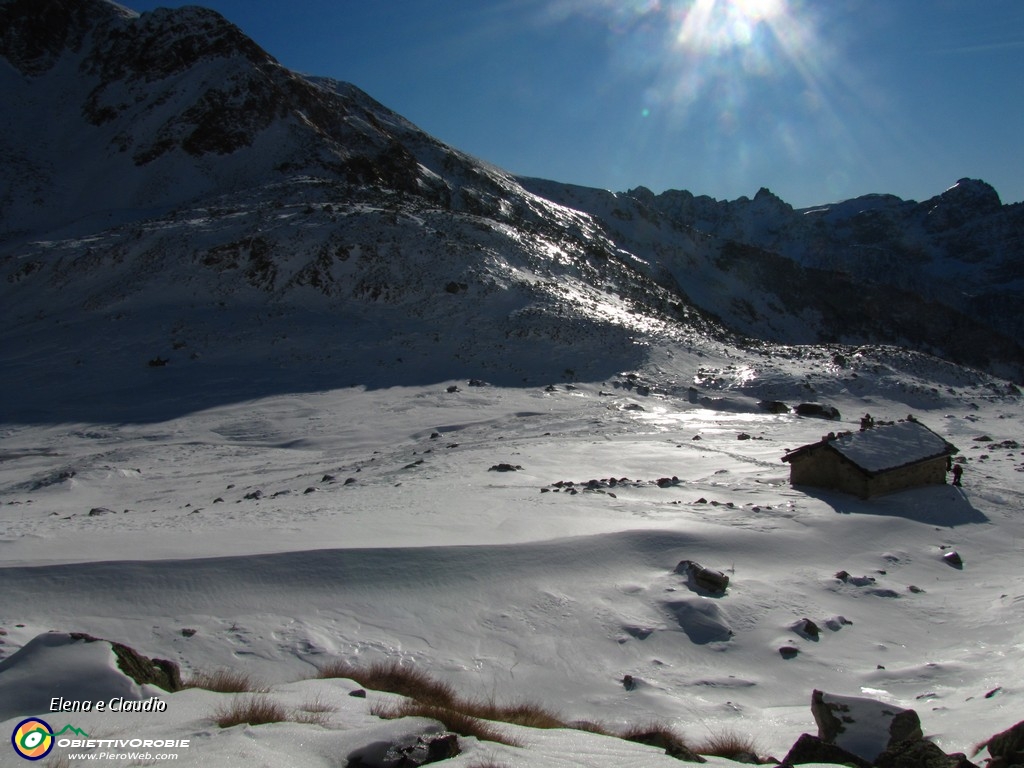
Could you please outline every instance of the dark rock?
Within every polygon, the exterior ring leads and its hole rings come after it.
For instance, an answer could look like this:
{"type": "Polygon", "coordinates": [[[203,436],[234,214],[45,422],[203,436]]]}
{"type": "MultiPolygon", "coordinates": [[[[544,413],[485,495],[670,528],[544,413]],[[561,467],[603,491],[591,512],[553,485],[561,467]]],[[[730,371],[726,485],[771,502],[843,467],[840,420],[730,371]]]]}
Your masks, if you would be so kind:
{"type": "Polygon", "coordinates": [[[633,691],[636,687],[636,682],[635,678],[631,675],[626,674],[623,678],[622,681],[623,686],[626,691],[633,691]]]}
{"type": "Polygon", "coordinates": [[[115,514],[114,510],[108,508],[100,507],[91,508],[88,514],[90,516],[99,516],[107,514],[115,514]]]}
{"type": "Polygon", "coordinates": [[[513,465],[509,463],[499,463],[490,467],[488,471],[507,472],[524,470],[521,465],[513,465]]]}
{"type": "Polygon", "coordinates": [[[169,692],[175,692],[183,689],[179,665],[173,661],[161,659],[149,659],[128,646],[82,633],[70,633],[70,637],[75,640],[82,640],[88,643],[97,642],[108,642],[115,655],[119,670],[140,685],[155,685],[169,692]]]}
{"type": "Polygon", "coordinates": [[[806,734],[802,734],[783,760],[781,764],[790,766],[808,763],[825,763],[855,766],[855,768],[871,768],[871,763],[833,744],[825,742],[821,738],[806,734]]]}
{"type": "Polygon", "coordinates": [[[303,493],[306,494],[311,494],[317,492],[318,488],[310,486],[312,487],[310,487],[306,488],[303,493]]]}
{"type": "Polygon", "coordinates": [[[962,753],[948,755],[933,743],[922,738],[894,742],[874,760],[875,768],[978,768],[962,753]]]}
{"type": "Polygon", "coordinates": [[[336,478],[334,475],[328,474],[324,474],[320,482],[327,483],[335,482],[336,478]]]}
{"type": "Polygon", "coordinates": [[[355,483],[357,479],[353,477],[349,477],[344,481],[343,485],[350,485],[355,483]]]}
{"type": "Polygon", "coordinates": [[[686,762],[707,763],[706,759],[691,750],[684,742],[669,731],[662,729],[653,729],[649,731],[631,734],[626,738],[630,741],[663,749],[667,755],[686,762]]]}
{"type": "Polygon", "coordinates": [[[747,433],[743,432],[737,434],[737,440],[749,440],[751,439],[751,435],[747,433]]]}
{"type": "Polygon", "coordinates": [[[729,577],[722,572],[706,568],[693,561],[683,560],[675,567],[675,573],[687,576],[689,583],[696,588],[713,593],[722,594],[727,590],[729,583],[729,577]]]}
{"type": "Polygon", "coordinates": [[[791,659],[797,657],[800,652],[798,648],[793,646],[782,646],[777,650],[783,659],[791,659]]]}
{"type": "Polygon", "coordinates": [[[796,413],[801,416],[836,420],[840,419],[840,412],[833,406],[825,405],[817,403],[801,403],[795,407],[796,413]]]}
{"type": "Polygon", "coordinates": [[[348,695],[351,697],[360,698],[367,698],[367,694],[366,690],[362,689],[357,689],[350,691],[348,695]]]}
{"type": "Polygon", "coordinates": [[[244,499],[251,500],[257,500],[263,498],[263,492],[260,490],[256,490],[244,495],[244,499]]]}
{"type": "Polygon", "coordinates": [[[817,624],[808,618],[804,618],[797,623],[793,628],[797,633],[809,639],[818,640],[820,635],[821,630],[817,624]]]}
{"type": "Polygon", "coordinates": [[[942,560],[952,567],[959,569],[963,569],[963,561],[959,553],[954,550],[944,554],[942,560]]]}
{"type": "Polygon", "coordinates": [[[777,414],[788,413],[789,411],[789,406],[780,401],[773,401],[761,400],[758,405],[761,409],[771,413],[777,414]]]}
{"type": "Polygon", "coordinates": [[[193,628],[182,628],[181,632],[182,636],[188,638],[193,636],[197,633],[197,629],[193,628]]]}
{"type": "Polygon", "coordinates": [[[413,768],[453,758],[460,754],[457,735],[453,733],[442,733],[438,734],[423,734],[416,736],[414,741],[407,740],[389,745],[385,744],[372,744],[351,754],[346,764],[346,768],[413,768]]]}
{"type": "Polygon", "coordinates": [[[460,391],[458,386],[456,385],[451,385],[446,388],[446,392],[449,393],[456,393],[460,391]]]}
{"type": "Polygon", "coordinates": [[[987,768],[1002,768],[1015,765],[1024,765],[1024,720],[1008,729],[993,736],[986,742],[979,746],[979,750],[986,746],[992,758],[987,768]]]}

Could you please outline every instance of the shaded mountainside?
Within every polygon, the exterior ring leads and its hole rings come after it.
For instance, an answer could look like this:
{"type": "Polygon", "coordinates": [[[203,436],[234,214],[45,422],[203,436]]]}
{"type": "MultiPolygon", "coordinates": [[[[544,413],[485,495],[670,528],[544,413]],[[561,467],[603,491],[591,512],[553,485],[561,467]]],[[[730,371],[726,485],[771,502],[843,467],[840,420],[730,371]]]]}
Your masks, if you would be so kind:
{"type": "Polygon", "coordinates": [[[642,187],[619,194],[536,179],[521,179],[527,188],[552,200],[594,215],[617,245],[640,256],[646,272],[743,333],[764,340],[797,343],[844,342],[848,343],[881,342],[902,344],[1020,378],[1024,351],[1018,341],[1024,331],[1024,204],[1002,205],[995,190],[983,182],[964,179],[933,199],[919,203],[885,195],[871,195],[813,209],[796,210],[764,188],[752,199],[721,201],[675,189],[656,195],[642,187]]]}
{"type": "MultiPolygon", "coordinates": [[[[0,0],[0,92],[13,108],[0,112],[0,295],[4,308],[2,372],[23,415],[47,411],[51,376],[71,373],[82,381],[83,402],[121,391],[125,397],[156,396],[145,360],[169,360],[162,383],[206,391],[244,382],[260,392],[352,384],[387,385],[475,375],[506,382],[600,376],[644,365],[649,344],[664,343],[693,351],[741,341],[732,331],[780,342],[900,343],[1018,378],[1024,356],[1018,344],[968,308],[896,284],[865,290],[853,273],[784,249],[768,236],[799,214],[771,195],[722,204],[683,193],[610,193],[515,177],[438,142],[352,85],[290,72],[217,13],[193,7],[136,14],[106,0],[0,0]]],[[[966,206],[951,206],[943,237],[988,230],[966,206]]],[[[978,203],[990,217],[1005,211],[997,200],[978,203]]],[[[1015,236],[1011,218],[999,231],[1011,250],[1015,236]]],[[[841,204],[815,221],[846,220],[841,204]]],[[[1017,284],[1007,272],[1001,286],[1012,294],[1017,284]]]]}

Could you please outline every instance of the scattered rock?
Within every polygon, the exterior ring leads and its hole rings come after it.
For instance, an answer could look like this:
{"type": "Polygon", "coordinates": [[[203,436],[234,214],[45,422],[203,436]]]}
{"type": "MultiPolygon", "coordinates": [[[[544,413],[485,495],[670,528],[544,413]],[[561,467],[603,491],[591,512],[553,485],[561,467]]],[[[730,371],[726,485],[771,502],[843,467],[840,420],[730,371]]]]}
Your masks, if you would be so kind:
{"type": "Polygon", "coordinates": [[[425,733],[390,744],[378,742],[369,745],[349,755],[345,768],[413,768],[449,759],[460,754],[457,735],[453,733],[425,733]]]}
{"type": "Polygon", "coordinates": [[[783,659],[792,659],[799,655],[800,652],[798,648],[793,646],[783,646],[777,649],[783,659]]]}
{"type": "Polygon", "coordinates": [[[188,638],[193,636],[197,633],[197,629],[193,628],[182,628],[181,632],[182,636],[188,638]]]}
{"type": "Polygon", "coordinates": [[[515,465],[508,463],[500,463],[491,466],[488,471],[506,472],[519,471],[523,470],[522,465],[515,465]]]}
{"type": "Polygon", "coordinates": [[[808,618],[803,618],[792,627],[795,632],[806,638],[818,641],[821,631],[817,624],[808,618]]]}
{"type": "Polygon", "coordinates": [[[366,690],[360,688],[350,691],[348,695],[351,697],[360,698],[367,698],[367,694],[366,690]]]}
{"type": "Polygon", "coordinates": [[[816,403],[802,403],[796,406],[795,410],[798,415],[809,417],[821,418],[831,420],[836,420],[840,419],[840,412],[833,406],[816,403]]]}
{"type": "Polygon", "coordinates": [[[774,414],[789,413],[789,406],[780,401],[775,401],[761,400],[758,405],[761,409],[774,414]]]}
{"type": "Polygon", "coordinates": [[[244,499],[249,500],[257,500],[263,498],[263,492],[257,489],[256,490],[244,495],[244,499]]]}
{"type": "Polygon", "coordinates": [[[748,433],[742,432],[737,434],[737,440],[750,440],[752,436],[748,433]]]}
{"type": "Polygon", "coordinates": [[[729,584],[729,577],[720,571],[709,569],[693,561],[683,559],[676,567],[674,573],[687,576],[688,581],[692,587],[716,594],[724,594],[729,584]]]}
{"type": "Polygon", "coordinates": [[[108,508],[100,507],[94,507],[88,512],[88,516],[94,517],[95,516],[99,516],[107,514],[116,514],[114,511],[108,508]]]}
{"type": "Polygon", "coordinates": [[[451,385],[446,388],[446,392],[449,393],[456,393],[460,391],[458,386],[456,385],[451,385]]]}
{"type": "Polygon", "coordinates": [[[952,551],[945,553],[942,558],[944,562],[945,562],[952,567],[959,569],[963,569],[963,561],[960,555],[954,549],[952,551]]]}

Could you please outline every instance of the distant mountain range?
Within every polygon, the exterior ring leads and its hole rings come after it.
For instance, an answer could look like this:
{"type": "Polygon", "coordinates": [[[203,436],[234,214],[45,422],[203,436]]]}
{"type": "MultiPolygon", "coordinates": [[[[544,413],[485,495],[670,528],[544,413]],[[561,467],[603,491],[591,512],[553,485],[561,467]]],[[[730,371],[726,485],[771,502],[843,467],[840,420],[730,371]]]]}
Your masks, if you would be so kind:
{"type": "Polygon", "coordinates": [[[219,14],[195,7],[136,14],[106,0],[0,0],[0,131],[0,300],[4,309],[5,376],[25,381],[26,391],[46,385],[38,365],[118,370],[148,357],[193,361],[211,381],[241,360],[323,372],[325,383],[366,381],[368,360],[393,380],[477,371],[513,380],[535,369],[593,376],[643,363],[643,345],[654,340],[689,346],[747,338],[779,343],[900,344],[1020,380],[1024,370],[1024,204],[1003,205],[990,185],[967,178],[924,203],[877,195],[797,211],[764,188],[751,199],[719,201],[682,191],[617,193],[513,176],[430,137],[352,85],[290,72],[219,14]]]}

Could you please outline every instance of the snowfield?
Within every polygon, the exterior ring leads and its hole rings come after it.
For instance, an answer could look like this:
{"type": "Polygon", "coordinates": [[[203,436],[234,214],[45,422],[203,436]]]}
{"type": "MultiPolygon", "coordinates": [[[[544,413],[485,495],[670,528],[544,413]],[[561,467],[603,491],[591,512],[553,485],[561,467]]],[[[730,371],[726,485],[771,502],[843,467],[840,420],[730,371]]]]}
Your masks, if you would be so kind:
{"type": "MultiPolygon", "coordinates": [[[[801,733],[816,732],[809,705],[812,689],[879,699],[918,711],[927,734],[947,752],[962,751],[1021,720],[1024,586],[1019,394],[1012,388],[919,356],[902,366],[865,363],[855,380],[810,355],[681,354],[676,349],[643,373],[603,381],[514,388],[451,380],[428,385],[281,394],[199,410],[165,421],[6,423],[0,445],[0,586],[0,717],[9,732],[30,715],[83,730],[95,739],[189,739],[175,765],[337,766],[368,745],[418,729],[416,720],[381,721],[369,708],[395,694],[352,698],[353,681],[309,679],[326,663],[395,660],[425,670],[471,698],[539,702],[569,720],[599,721],[612,727],[655,721],[672,726],[696,743],[725,730],[754,737],[761,754],[782,758],[801,733]],[[832,430],[856,428],[864,411],[881,420],[915,416],[958,447],[965,462],[964,486],[914,489],[869,501],[822,490],[790,487],[783,454],[832,430]],[[232,694],[139,687],[118,672],[112,653],[61,635],[32,639],[53,632],[86,632],[180,664],[184,675],[223,668],[241,670],[271,686],[269,696],[290,709],[318,701],[327,712],[322,722],[217,728],[213,715],[232,694]],[[47,712],[51,696],[85,700],[160,698],[164,712],[47,712]],[[843,413],[842,424],[765,411],[756,404],[761,399],[827,401],[843,413]],[[731,584],[721,597],[694,589],[673,569],[684,558],[726,573],[731,584]],[[817,638],[799,630],[805,618],[822,628],[817,638]],[[942,558],[953,549],[963,558],[959,570],[942,558]]],[[[543,731],[507,725],[521,747],[464,739],[454,766],[651,766],[679,764],[656,748],[574,730],[543,731]]],[[[149,764],[127,756],[105,764],[149,764]]],[[[0,765],[21,763],[5,750],[0,765]]]]}

